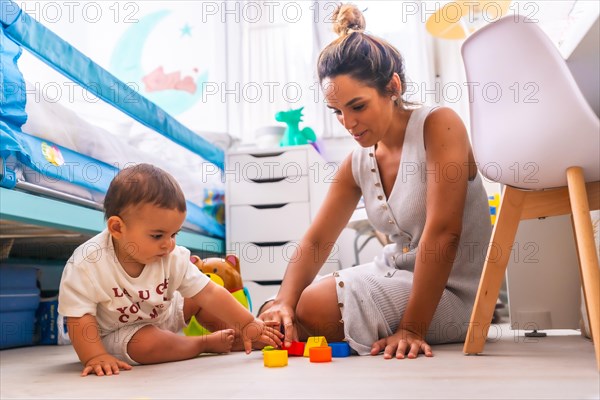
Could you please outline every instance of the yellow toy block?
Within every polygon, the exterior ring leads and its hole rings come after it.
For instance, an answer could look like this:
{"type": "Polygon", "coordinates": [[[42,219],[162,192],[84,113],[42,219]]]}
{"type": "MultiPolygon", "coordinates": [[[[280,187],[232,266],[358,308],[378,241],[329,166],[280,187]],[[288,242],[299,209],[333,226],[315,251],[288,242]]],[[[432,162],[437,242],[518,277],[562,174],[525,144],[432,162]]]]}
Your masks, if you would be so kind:
{"type": "Polygon", "coordinates": [[[264,367],[283,367],[288,365],[288,354],[286,350],[270,350],[268,351],[264,351],[263,353],[264,367]]]}
{"type": "Polygon", "coordinates": [[[325,337],[323,336],[316,336],[314,337],[309,337],[306,343],[304,350],[303,356],[305,357],[309,357],[310,353],[310,348],[315,347],[324,347],[328,346],[328,344],[325,337]]]}
{"type": "Polygon", "coordinates": [[[500,195],[496,193],[492,196],[488,196],[488,198],[490,213],[491,224],[495,226],[496,218],[498,213],[500,202],[500,195]]]}

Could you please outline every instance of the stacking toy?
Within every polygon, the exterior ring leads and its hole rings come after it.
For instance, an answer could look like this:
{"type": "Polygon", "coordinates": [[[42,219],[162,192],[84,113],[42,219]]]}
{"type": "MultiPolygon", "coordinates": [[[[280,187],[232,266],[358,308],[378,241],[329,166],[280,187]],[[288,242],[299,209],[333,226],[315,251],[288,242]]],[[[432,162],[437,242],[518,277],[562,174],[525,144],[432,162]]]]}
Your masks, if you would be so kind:
{"type": "Polygon", "coordinates": [[[288,365],[288,354],[286,350],[269,350],[263,352],[263,359],[265,367],[283,367],[288,365]]]}
{"type": "Polygon", "coordinates": [[[325,337],[323,336],[315,336],[313,337],[309,337],[305,345],[304,350],[303,356],[305,357],[309,357],[309,352],[310,348],[315,347],[322,347],[327,346],[327,342],[325,337]]]}
{"type": "Polygon", "coordinates": [[[328,346],[322,346],[320,347],[314,347],[310,348],[309,353],[309,358],[310,362],[318,363],[325,362],[332,362],[332,348],[328,346]]]}
{"type": "Polygon", "coordinates": [[[298,342],[292,341],[290,345],[290,347],[285,348],[288,352],[289,357],[290,356],[304,356],[305,344],[304,342],[298,342]]]}
{"type": "Polygon", "coordinates": [[[329,343],[329,347],[331,347],[332,351],[332,357],[337,358],[343,357],[347,357],[351,355],[351,350],[349,344],[346,342],[331,342],[333,343],[329,343]]]}

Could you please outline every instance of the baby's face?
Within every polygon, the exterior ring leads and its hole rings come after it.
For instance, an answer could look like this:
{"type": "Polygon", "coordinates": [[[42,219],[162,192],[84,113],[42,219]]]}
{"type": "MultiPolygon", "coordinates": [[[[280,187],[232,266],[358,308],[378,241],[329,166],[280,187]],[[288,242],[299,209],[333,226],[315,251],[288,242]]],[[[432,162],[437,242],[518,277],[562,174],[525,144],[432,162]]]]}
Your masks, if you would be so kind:
{"type": "Polygon", "coordinates": [[[136,262],[143,265],[156,261],[165,256],[174,250],[176,243],[176,235],[182,227],[186,214],[175,209],[170,209],[160,208],[151,204],[145,204],[128,210],[123,217],[124,227],[119,243],[120,247],[125,251],[128,257],[128,262],[136,262]]]}

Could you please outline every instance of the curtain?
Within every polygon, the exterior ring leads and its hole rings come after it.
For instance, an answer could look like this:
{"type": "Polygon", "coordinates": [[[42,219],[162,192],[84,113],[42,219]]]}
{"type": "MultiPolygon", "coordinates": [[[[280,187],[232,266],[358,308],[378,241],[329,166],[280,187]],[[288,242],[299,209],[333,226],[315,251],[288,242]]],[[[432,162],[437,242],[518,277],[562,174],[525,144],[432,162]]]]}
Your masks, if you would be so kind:
{"type": "Polygon", "coordinates": [[[310,55],[312,44],[310,40],[311,30],[309,8],[312,3],[291,1],[277,2],[262,2],[242,1],[241,12],[244,17],[241,22],[242,40],[241,70],[240,81],[234,83],[237,96],[234,100],[239,103],[243,121],[239,128],[239,136],[243,142],[253,143],[256,131],[265,126],[285,124],[275,121],[275,114],[280,111],[304,107],[304,126],[311,126],[314,130],[312,112],[312,69],[314,68],[310,55]]]}
{"type": "MultiPolygon", "coordinates": [[[[436,98],[428,98],[424,96],[424,92],[435,85],[435,71],[433,62],[434,50],[432,38],[426,33],[424,24],[426,8],[422,6],[422,1],[357,1],[353,3],[362,11],[367,23],[366,32],[387,41],[399,50],[404,59],[407,84],[407,100],[428,104],[440,104],[433,102],[436,98]]],[[[331,14],[333,10],[332,6],[338,4],[329,2],[318,2],[319,8],[313,9],[314,18],[313,35],[314,44],[313,58],[315,66],[319,52],[336,37],[332,30],[331,14]]],[[[318,126],[322,127],[324,138],[346,135],[344,130],[322,102],[319,111],[315,112],[318,117],[318,126]]]]}
{"type": "MultiPolygon", "coordinates": [[[[256,7],[256,18],[246,17],[241,21],[243,34],[241,63],[240,102],[242,112],[239,135],[231,132],[246,142],[252,142],[257,129],[263,126],[281,124],[274,120],[274,115],[277,111],[303,107],[304,121],[301,127],[308,126],[314,129],[319,138],[328,138],[346,136],[345,132],[332,113],[327,109],[316,75],[316,63],[320,51],[336,37],[332,30],[331,16],[337,2],[278,2],[268,11],[265,3],[243,1],[241,7],[256,7]]],[[[423,10],[413,6],[422,2],[406,1],[356,1],[356,5],[363,11],[367,22],[367,33],[383,38],[399,49],[405,59],[407,76],[412,84],[411,88],[426,89],[434,86],[435,73],[432,61],[433,41],[425,32],[423,10]]],[[[416,101],[420,101],[421,93],[415,92],[416,101]]],[[[429,104],[431,99],[425,99],[429,104]]]]}

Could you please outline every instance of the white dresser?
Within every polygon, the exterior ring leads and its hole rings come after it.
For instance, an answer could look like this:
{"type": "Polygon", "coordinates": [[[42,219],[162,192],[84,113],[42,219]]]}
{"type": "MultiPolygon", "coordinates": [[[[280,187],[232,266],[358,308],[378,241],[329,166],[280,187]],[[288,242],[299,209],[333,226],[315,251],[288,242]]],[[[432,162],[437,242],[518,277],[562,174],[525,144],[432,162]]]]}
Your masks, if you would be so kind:
{"type": "MultiPolygon", "coordinates": [[[[239,255],[243,280],[264,283],[277,283],[282,280],[286,268],[300,240],[314,218],[326,194],[329,185],[333,180],[338,167],[333,163],[327,163],[311,145],[262,149],[248,149],[229,152],[226,157],[226,232],[227,252],[239,255]]],[[[326,273],[338,269],[335,251],[320,273],[326,273]]]]}

